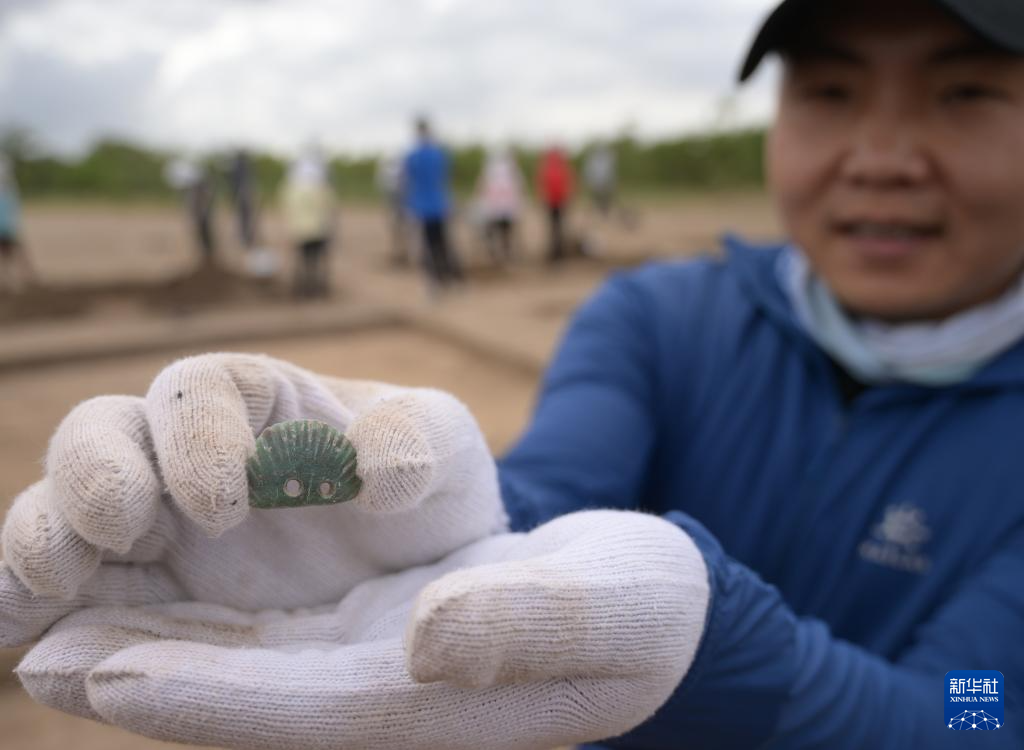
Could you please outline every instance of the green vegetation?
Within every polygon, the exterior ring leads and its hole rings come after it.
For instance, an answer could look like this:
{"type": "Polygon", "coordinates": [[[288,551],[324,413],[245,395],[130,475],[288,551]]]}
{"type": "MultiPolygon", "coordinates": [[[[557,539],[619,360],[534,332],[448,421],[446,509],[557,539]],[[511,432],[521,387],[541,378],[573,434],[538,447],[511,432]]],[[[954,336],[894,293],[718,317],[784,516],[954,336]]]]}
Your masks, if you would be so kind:
{"type": "Polygon", "coordinates": [[[618,157],[619,179],[625,189],[643,191],[677,190],[739,189],[760,187],[763,182],[763,164],[764,130],[750,130],[718,134],[692,136],[646,144],[627,138],[620,139],[612,143],[618,157]]]}
{"type": "MultiPolygon", "coordinates": [[[[171,201],[176,196],[163,177],[163,169],[172,155],[115,139],[97,143],[84,157],[76,160],[61,159],[41,152],[25,132],[10,130],[0,136],[0,149],[12,158],[21,190],[26,200],[81,199],[123,201],[171,201]]],[[[646,143],[625,135],[610,142],[616,153],[620,185],[627,192],[656,193],[754,189],[762,186],[764,130],[747,130],[688,136],[646,143]]],[[[332,179],[342,199],[365,200],[375,198],[375,158],[338,156],[331,161],[332,179]]],[[[458,193],[471,191],[485,156],[485,149],[478,144],[453,146],[453,179],[458,193]]],[[[260,193],[265,196],[274,195],[287,168],[287,160],[271,154],[255,154],[254,159],[260,193]]],[[[516,148],[520,163],[531,184],[539,154],[537,149],[516,148]]],[[[223,174],[229,154],[212,152],[204,160],[208,168],[223,174]]],[[[585,147],[573,155],[579,167],[585,147]]]]}

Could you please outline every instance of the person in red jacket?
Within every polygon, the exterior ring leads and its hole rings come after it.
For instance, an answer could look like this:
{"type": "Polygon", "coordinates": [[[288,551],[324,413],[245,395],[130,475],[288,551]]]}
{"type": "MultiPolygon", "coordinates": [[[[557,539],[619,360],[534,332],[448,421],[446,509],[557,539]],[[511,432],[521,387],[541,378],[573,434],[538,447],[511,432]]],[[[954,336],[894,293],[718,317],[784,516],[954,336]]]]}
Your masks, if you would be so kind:
{"type": "Polygon", "coordinates": [[[543,155],[538,175],[538,187],[540,196],[548,212],[550,231],[550,241],[548,255],[549,262],[556,262],[565,257],[564,215],[572,194],[574,181],[572,167],[564,152],[558,147],[551,147],[543,155]]]}

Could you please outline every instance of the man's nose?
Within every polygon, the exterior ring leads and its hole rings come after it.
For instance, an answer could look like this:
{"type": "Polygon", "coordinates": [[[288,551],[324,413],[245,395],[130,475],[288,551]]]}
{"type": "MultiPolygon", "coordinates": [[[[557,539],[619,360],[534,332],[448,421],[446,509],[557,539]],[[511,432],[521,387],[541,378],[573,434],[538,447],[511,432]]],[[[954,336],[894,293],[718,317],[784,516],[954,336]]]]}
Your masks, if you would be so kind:
{"type": "Polygon", "coordinates": [[[862,115],[854,130],[854,139],[842,165],[842,176],[857,187],[892,188],[915,186],[927,180],[931,171],[923,137],[921,123],[910,113],[898,107],[892,107],[882,111],[866,113],[862,115]]]}

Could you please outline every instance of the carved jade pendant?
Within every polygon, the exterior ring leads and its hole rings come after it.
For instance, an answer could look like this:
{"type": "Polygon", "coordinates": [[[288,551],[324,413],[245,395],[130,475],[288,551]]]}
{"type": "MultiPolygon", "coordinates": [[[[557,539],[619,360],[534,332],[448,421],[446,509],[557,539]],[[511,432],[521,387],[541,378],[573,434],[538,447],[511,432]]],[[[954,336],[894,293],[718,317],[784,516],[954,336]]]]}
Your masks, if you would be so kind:
{"type": "Polygon", "coordinates": [[[247,461],[250,507],[261,509],[335,504],[345,502],[355,497],[362,487],[362,481],[356,474],[357,464],[355,448],[342,433],[325,423],[312,420],[297,420],[275,424],[267,428],[256,441],[256,453],[247,461]]]}

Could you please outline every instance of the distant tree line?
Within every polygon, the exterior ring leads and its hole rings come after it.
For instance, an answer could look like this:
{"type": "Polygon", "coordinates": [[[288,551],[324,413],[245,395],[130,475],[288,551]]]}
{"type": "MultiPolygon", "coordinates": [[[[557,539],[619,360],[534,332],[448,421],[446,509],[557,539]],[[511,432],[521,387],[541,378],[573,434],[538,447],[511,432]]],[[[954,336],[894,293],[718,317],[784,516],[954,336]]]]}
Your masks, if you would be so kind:
{"type": "MultiPolygon", "coordinates": [[[[79,159],[60,158],[41,151],[24,131],[10,130],[0,135],[0,149],[11,157],[22,194],[27,200],[58,198],[116,200],[172,200],[175,195],[164,179],[164,167],[174,155],[121,140],[103,140],[79,159]]],[[[625,134],[609,141],[616,154],[620,187],[626,191],[655,192],[758,188],[763,182],[762,160],[765,131],[755,129],[687,136],[647,143],[625,134]]],[[[338,156],[331,160],[332,178],[341,198],[370,199],[376,195],[375,179],[377,158],[338,156]]],[[[471,191],[487,151],[480,145],[455,145],[450,148],[453,161],[453,179],[457,192],[471,191]]],[[[252,154],[260,192],[267,197],[275,194],[287,168],[287,159],[267,153],[252,154]]],[[[539,155],[538,148],[515,148],[524,173],[532,178],[539,155]]],[[[229,153],[208,153],[203,160],[208,168],[221,171],[226,167],[229,153]]],[[[586,150],[586,145],[573,154],[578,164],[586,150]]]]}

